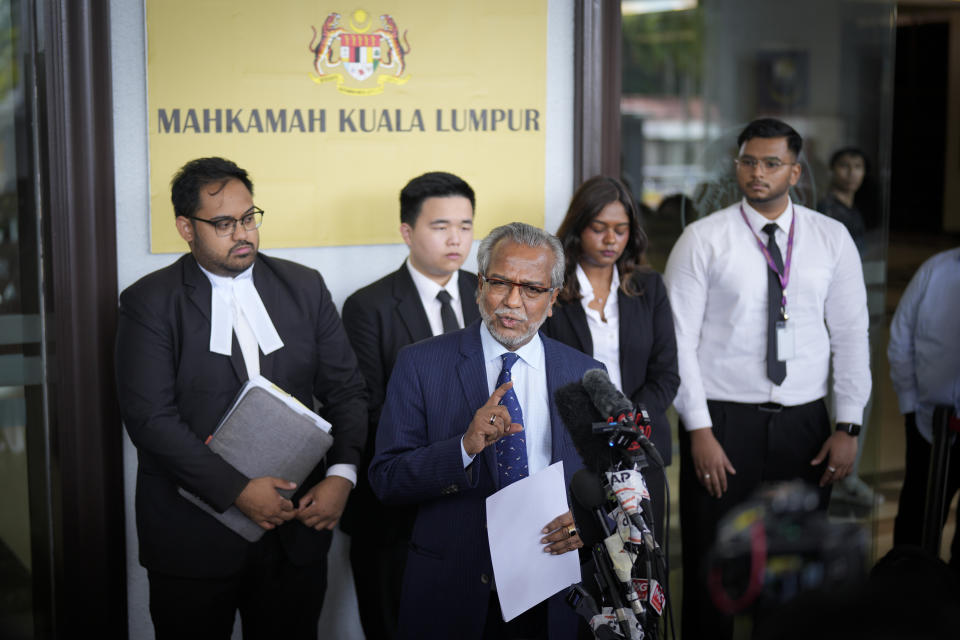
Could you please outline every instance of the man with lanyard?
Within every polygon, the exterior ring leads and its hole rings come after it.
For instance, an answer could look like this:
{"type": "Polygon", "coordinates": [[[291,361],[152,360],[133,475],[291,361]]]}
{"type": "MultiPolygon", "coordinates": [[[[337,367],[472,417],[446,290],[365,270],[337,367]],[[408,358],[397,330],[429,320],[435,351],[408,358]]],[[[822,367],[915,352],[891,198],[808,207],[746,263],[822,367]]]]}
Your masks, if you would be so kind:
{"type": "Polygon", "coordinates": [[[676,325],[681,384],[674,404],[680,416],[680,502],[684,579],[682,626],[685,638],[731,637],[733,620],[715,608],[706,583],[705,558],[713,543],[718,521],[732,508],[746,500],[763,482],[801,479],[820,486],[820,508],[826,507],[831,485],[848,475],[854,462],[860,425],[870,386],[866,293],[857,248],[843,224],[792,202],[787,192],[800,179],[802,138],[789,125],[771,118],[751,122],[738,137],[737,180],[744,197],[741,202],[688,225],[669,255],[665,276],[676,325]],[[824,401],[832,366],[837,423],[833,430],[824,401]]]}

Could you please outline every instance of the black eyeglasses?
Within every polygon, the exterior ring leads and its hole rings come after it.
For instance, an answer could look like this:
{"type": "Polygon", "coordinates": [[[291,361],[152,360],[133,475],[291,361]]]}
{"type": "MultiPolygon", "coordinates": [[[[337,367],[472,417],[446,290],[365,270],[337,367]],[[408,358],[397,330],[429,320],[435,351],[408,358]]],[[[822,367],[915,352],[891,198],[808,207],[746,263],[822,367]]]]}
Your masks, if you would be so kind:
{"type": "Polygon", "coordinates": [[[217,236],[224,237],[233,235],[238,223],[247,231],[253,231],[261,226],[264,213],[262,209],[254,207],[238,219],[233,217],[226,216],[217,218],[210,220],[194,216],[189,216],[190,219],[204,222],[214,227],[217,236]]]}
{"type": "Polygon", "coordinates": [[[528,299],[532,300],[538,298],[544,294],[554,291],[556,287],[543,287],[531,284],[522,283],[493,278],[480,274],[478,275],[490,288],[493,293],[504,296],[509,295],[514,287],[519,287],[523,296],[528,299]]]}

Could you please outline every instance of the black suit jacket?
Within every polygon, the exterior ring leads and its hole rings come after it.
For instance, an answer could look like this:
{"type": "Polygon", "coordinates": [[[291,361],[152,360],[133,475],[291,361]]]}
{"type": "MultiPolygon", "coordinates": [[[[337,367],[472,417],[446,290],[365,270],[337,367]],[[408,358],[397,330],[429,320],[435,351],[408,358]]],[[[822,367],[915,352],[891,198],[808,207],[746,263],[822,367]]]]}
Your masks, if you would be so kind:
{"type": "MultiPolygon", "coordinates": [[[[618,289],[620,366],[623,393],[635,404],[644,404],[650,413],[652,424],[652,441],[668,465],[672,458],[671,434],[666,412],[676,394],[680,380],[678,372],[676,340],[671,310],[662,278],[658,273],[651,271],[636,271],[631,276],[644,294],[630,297],[618,289]]],[[[593,346],[585,312],[580,300],[565,304],[557,304],[541,331],[545,334],[592,356],[593,346]]]]}
{"type": "MultiPolygon", "coordinates": [[[[141,562],[148,570],[188,577],[222,577],[242,568],[250,544],[180,496],[176,487],[183,486],[221,512],[232,505],[249,480],[203,444],[246,380],[247,373],[235,335],[231,357],[209,352],[211,284],[189,253],[170,266],[147,275],[121,293],[116,358],[121,415],[139,456],[136,507],[141,562]]],[[[334,441],[326,462],[360,464],[365,435],[366,409],[362,376],[321,274],[307,267],[259,254],[253,269],[253,282],[285,346],[260,358],[261,374],[310,407],[315,397],[322,405],[320,412],[333,426],[334,441]]],[[[322,560],[330,540],[329,532],[317,532],[293,520],[264,535],[279,535],[289,559],[300,565],[322,560]]],[[[298,489],[295,499],[323,477],[325,466],[322,462],[298,489]]]]}
{"type": "MultiPolygon", "coordinates": [[[[365,473],[373,455],[377,429],[389,379],[399,352],[405,346],[432,337],[430,324],[408,267],[405,262],[400,268],[349,296],[343,306],[343,321],[349,339],[357,356],[367,385],[368,401],[368,428],[361,477],[344,514],[341,525],[345,532],[355,535],[373,532],[377,538],[408,539],[415,513],[411,508],[386,508],[374,497],[365,473]]],[[[460,269],[458,277],[458,286],[465,327],[480,318],[476,301],[477,275],[460,269]]]]}

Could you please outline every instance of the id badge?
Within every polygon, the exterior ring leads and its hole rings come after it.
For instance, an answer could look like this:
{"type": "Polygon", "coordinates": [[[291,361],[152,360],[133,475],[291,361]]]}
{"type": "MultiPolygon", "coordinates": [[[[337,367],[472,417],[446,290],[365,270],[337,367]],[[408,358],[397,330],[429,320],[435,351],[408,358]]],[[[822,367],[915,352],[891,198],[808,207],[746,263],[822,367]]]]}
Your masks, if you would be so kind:
{"type": "Polygon", "coordinates": [[[781,320],[776,323],[777,351],[777,359],[781,361],[787,361],[795,358],[795,333],[792,324],[788,324],[786,321],[781,320]]]}

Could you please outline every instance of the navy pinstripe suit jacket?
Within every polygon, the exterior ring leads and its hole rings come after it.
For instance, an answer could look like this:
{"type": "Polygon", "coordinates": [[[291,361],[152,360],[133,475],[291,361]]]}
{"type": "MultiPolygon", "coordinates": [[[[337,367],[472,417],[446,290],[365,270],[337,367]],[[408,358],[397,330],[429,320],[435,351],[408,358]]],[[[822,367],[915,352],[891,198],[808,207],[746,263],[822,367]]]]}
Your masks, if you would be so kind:
{"type": "MultiPolygon", "coordinates": [[[[389,383],[377,435],[375,455],[369,470],[371,486],[384,503],[419,505],[404,576],[400,618],[400,638],[481,638],[490,596],[492,571],[485,525],[485,498],[499,489],[494,447],[487,447],[465,471],[461,461],[460,442],[476,410],[489,399],[478,321],[460,331],[440,336],[404,348],[400,353],[389,383]]],[[[566,485],[582,463],[551,399],[557,388],[581,379],[586,370],[603,366],[588,356],[543,336],[548,388],[551,402],[552,463],[563,459],[566,485]]],[[[562,593],[549,600],[550,640],[575,638],[578,620],[572,609],[562,601],[562,593]]]]}

